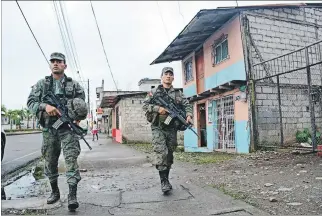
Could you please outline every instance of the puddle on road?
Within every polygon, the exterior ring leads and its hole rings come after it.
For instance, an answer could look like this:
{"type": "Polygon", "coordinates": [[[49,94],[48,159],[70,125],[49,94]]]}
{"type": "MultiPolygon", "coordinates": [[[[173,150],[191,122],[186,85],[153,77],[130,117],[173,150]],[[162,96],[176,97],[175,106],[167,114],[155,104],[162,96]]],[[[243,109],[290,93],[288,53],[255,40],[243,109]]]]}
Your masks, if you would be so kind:
{"type": "Polygon", "coordinates": [[[31,172],[30,172],[19,179],[9,185],[5,187],[4,186],[7,198],[16,199],[21,199],[29,197],[36,197],[40,195],[45,194],[47,189],[50,189],[47,184],[47,180],[46,179],[42,179],[36,180],[31,172]]]}
{"type": "Polygon", "coordinates": [[[48,181],[45,177],[43,173],[43,166],[39,164],[37,166],[33,166],[31,170],[20,173],[15,177],[11,179],[10,179],[3,185],[7,185],[4,187],[7,199],[21,199],[29,197],[36,197],[40,195],[42,195],[51,190],[48,181]]]}
{"type": "MultiPolygon", "coordinates": [[[[4,184],[3,183],[7,199],[22,199],[30,197],[37,197],[45,194],[51,191],[49,180],[45,177],[44,172],[43,162],[41,160],[37,165],[32,167],[31,170],[27,170],[18,174],[18,175],[8,180],[4,184]]],[[[59,175],[65,175],[66,169],[63,163],[59,163],[58,167],[58,171],[59,175]]]]}

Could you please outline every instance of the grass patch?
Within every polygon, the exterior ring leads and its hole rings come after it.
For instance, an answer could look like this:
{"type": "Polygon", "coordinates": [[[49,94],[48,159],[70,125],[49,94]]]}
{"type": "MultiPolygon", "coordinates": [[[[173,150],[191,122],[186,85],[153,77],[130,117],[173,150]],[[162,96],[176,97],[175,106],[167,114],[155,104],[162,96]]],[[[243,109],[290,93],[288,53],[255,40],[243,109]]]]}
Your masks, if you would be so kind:
{"type": "Polygon", "coordinates": [[[222,183],[221,184],[215,185],[209,185],[212,187],[217,189],[227,195],[237,200],[241,200],[253,206],[258,207],[259,205],[258,203],[252,200],[250,196],[244,193],[239,191],[235,191],[228,189],[227,190],[226,184],[222,183]]]}
{"type": "Polygon", "coordinates": [[[175,158],[180,161],[187,162],[189,162],[197,164],[202,164],[219,163],[233,159],[238,155],[217,152],[205,153],[200,153],[194,152],[196,153],[188,152],[175,152],[175,158]]]}
{"type": "Polygon", "coordinates": [[[153,149],[152,144],[148,143],[146,144],[126,144],[129,146],[139,151],[146,153],[152,153],[153,151],[153,149]]]}
{"type": "MultiPolygon", "coordinates": [[[[174,156],[176,160],[184,162],[189,162],[197,164],[204,164],[219,163],[230,160],[236,158],[237,154],[233,154],[217,152],[204,153],[190,152],[183,152],[183,148],[179,146],[174,153],[174,156]]],[[[153,153],[153,149],[152,144],[126,144],[139,151],[146,153],[153,153]]]]}

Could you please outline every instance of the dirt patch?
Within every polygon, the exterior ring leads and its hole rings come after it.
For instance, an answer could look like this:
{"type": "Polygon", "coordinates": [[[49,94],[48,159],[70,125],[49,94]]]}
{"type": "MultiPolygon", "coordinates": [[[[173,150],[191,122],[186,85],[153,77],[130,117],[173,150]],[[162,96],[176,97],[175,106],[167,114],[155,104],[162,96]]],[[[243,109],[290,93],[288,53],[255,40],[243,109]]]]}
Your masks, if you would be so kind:
{"type": "Polygon", "coordinates": [[[220,190],[236,199],[240,199],[271,214],[292,214],[296,215],[305,214],[310,214],[314,215],[322,213],[322,162],[321,158],[314,155],[294,155],[288,152],[258,152],[244,156],[236,156],[227,160],[221,160],[214,164],[198,164],[194,162],[177,162],[177,166],[189,169],[195,174],[188,176],[189,181],[199,184],[204,184],[209,185],[220,190]]]}
{"type": "MultiPolygon", "coordinates": [[[[283,149],[276,151],[260,151],[245,155],[218,153],[188,153],[179,151],[175,152],[175,165],[191,171],[185,174],[188,181],[201,185],[207,185],[218,189],[236,199],[240,199],[273,215],[279,214],[286,215],[290,214],[293,215],[312,214],[313,215],[322,214],[322,159],[314,154],[295,154],[287,149],[283,149]]],[[[147,144],[132,145],[132,147],[149,154],[153,151],[151,145],[147,144]]]]}

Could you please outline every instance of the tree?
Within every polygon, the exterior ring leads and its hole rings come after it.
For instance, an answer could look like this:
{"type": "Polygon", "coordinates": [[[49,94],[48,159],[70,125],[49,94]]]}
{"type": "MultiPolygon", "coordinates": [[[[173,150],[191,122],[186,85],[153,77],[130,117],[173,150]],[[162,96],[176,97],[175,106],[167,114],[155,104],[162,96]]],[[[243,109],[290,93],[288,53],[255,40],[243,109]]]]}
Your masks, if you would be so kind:
{"type": "Polygon", "coordinates": [[[21,110],[17,110],[17,114],[19,115],[21,121],[23,121],[26,117],[26,111],[23,107],[21,110]]]}
{"type": "Polygon", "coordinates": [[[17,110],[13,110],[9,109],[7,112],[7,116],[9,117],[10,127],[11,131],[12,129],[13,122],[14,122],[16,123],[19,118],[17,117],[19,116],[17,110]]]}
{"type": "Polygon", "coordinates": [[[33,115],[31,111],[27,108],[25,108],[24,112],[25,110],[25,115],[27,119],[27,130],[29,127],[29,122],[32,117],[33,119],[33,115]]]}
{"type": "Polygon", "coordinates": [[[5,105],[1,105],[1,111],[2,111],[6,114],[7,113],[7,109],[5,105]]]}

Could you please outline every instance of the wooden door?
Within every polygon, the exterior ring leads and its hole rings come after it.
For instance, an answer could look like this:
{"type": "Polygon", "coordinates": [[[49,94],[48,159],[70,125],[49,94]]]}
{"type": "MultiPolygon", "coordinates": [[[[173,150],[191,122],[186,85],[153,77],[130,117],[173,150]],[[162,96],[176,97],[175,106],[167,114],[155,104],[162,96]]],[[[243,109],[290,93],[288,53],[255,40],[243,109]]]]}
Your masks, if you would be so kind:
{"type": "Polygon", "coordinates": [[[204,60],[203,49],[200,50],[200,51],[196,53],[195,62],[196,60],[196,80],[197,90],[197,94],[204,92],[204,60]]]}

